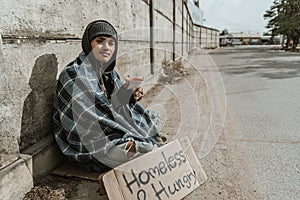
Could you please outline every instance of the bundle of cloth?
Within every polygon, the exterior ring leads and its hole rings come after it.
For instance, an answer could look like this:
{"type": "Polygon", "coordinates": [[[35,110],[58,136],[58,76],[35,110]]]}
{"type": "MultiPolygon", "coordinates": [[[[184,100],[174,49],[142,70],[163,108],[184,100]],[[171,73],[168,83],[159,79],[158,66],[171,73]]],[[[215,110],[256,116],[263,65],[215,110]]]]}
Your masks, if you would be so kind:
{"type": "Polygon", "coordinates": [[[165,138],[159,132],[158,127],[160,122],[159,113],[144,109],[137,101],[134,97],[132,89],[127,89],[121,80],[115,68],[118,48],[118,39],[117,32],[113,26],[108,22],[104,20],[97,20],[92,22],[86,27],[82,40],[82,51],[77,58],[65,67],[60,74],[58,79],[56,92],[54,100],[54,113],[53,118],[55,126],[55,139],[59,148],[66,157],[74,164],[84,168],[89,171],[94,171],[101,172],[117,166],[145,153],[150,152],[153,148],[162,146],[165,142],[165,138]],[[103,45],[105,41],[101,40],[102,37],[107,38],[112,42],[113,48],[99,46],[101,55],[111,57],[107,62],[103,62],[99,57],[93,47],[93,40],[100,40],[99,45],[103,45]]]}

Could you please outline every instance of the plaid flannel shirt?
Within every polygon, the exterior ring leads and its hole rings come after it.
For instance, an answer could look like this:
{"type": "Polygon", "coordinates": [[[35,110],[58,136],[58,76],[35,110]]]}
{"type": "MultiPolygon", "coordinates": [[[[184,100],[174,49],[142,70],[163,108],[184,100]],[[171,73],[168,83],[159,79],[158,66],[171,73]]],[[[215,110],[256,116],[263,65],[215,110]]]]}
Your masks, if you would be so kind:
{"type": "MultiPolygon", "coordinates": [[[[88,61],[82,52],[77,59],[64,68],[59,77],[57,87],[54,103],[54,113],[53,117],[55,126],[55,139],[61,151],[71,160],[81,162],[91,161],[95,157],[102,156],[107,153],[109,149],[115,145],[134,139],[139,141],[148,142],[154,144],[156,143],[154,138],[159,134],[157,128],[157,115],[148,110],[144,110],[138,103],[131,105],[127,104],[123,105],[111,103],[100,85],[99,80],[94,69],[88,61]]],[[[114,69],[111,73],[114,84],[114,91],[112,97],[118,90],[122,84],[119,76],[114,69]]]]}

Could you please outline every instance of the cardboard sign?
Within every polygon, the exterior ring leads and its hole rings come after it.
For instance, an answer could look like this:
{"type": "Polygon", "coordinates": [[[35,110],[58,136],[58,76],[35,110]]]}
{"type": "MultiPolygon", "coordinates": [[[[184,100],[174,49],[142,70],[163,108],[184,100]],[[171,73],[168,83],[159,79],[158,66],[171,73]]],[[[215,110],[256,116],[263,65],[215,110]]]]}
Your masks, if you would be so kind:
{"type": "Polygon", "coordinates": [[[150,200],[181,199],[194,190],[200,185],[198,179],[201,183],[206,180],[206,177],[199,162],[195,162],[195,155],[187,138],[183,140],[183,145],[188,145],[190,146],[184,149],[178,139],[157,149],[122,165],[112,170],[103,176],[103,180],[107,194],[109,199],[113,200],[117,200],[121,199],[126,200],[132,199],[143,200],[150,200]],[[193,170],[192,166],[197,167],[197,172],[193,170]],[[190,159],[193,159],[192,164],[190,164],[190,159]]]}

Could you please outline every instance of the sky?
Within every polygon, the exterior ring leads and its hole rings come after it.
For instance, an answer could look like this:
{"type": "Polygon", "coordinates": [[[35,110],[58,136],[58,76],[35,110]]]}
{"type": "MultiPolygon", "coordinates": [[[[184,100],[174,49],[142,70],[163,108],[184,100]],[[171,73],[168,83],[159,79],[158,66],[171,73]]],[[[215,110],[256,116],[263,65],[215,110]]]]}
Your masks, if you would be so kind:
{"type": "Polygon", "coordinates": [[[266,10],[269,10],[274,0],[200,0],[200,6],[204,13],[203,17],[205,20],[202,25],[217,29],[221,31],[227,29],[230,33],[237,32],[241,32],[254,34],[259,33],[261,36],[264,32],[268,32],[266,28],[264,28],[267,24],[268,20],[264,20],[263,16],[266,10]]]}

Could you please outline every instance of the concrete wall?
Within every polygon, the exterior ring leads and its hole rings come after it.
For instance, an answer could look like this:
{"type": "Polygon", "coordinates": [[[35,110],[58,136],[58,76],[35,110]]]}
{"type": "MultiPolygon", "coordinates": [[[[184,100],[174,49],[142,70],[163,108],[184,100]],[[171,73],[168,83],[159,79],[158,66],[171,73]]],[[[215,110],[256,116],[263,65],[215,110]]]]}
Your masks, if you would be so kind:
{"type": "Polygon", "coordinates": [[[0,73],[0,169],[19,158],[19,151],[27,148],[53,133],[51,119],[53,94],[55,89],[56,78],[63,67],[75,58],[81,52],[81,37],[86,25],[91,21],[97,19],[105,19],[111,22],[119,32],[120,38],[120,45],[117,68],[122,76],[138,75],[150,80],[155,79],[161,67],[161,63],[164,59],[169,60],[186,55],[194,48],[217,48],[219,39],[217,30],[205,27],[193,25],[185,3],[181,0],[139,0],[119,1],[89,0],[85,1],[65,0],[41,0],[37,1],[31,0],[0,0],[0,60],[1,64],[0,73]],[[151,19],[155,28],[149,29],[151,19]],[[150,61],[154,62],[152,71],[150,61]],[[150,15],[152,9],[153,16],[150,15]]]}

